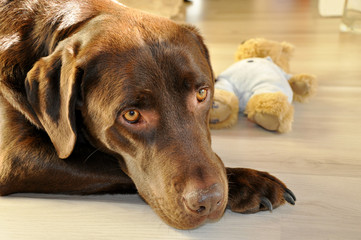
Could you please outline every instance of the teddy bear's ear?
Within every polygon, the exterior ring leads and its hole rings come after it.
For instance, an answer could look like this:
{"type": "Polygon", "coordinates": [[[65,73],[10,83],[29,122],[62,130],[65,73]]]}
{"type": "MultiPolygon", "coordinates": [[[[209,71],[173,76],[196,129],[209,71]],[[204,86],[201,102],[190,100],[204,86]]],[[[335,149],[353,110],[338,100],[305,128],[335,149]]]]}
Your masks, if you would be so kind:
{"type": "Polygon", "coordinates": [[[235,60],[236,62],[244,59],[253,57],[257,57],[257,40],[255,39],[249,39],[245,41],[244,41],[239,45],[237,50],[235,53],[235,60]]]}
{"type": "Polygon", "coordinates": [[[281,45],[281,49],[282,47],[281,53],[277,61],[277,65],[281,67],[285,72],[290,72],[290,68],[289,63],[294,51],[295,47],[291,44],[287,42],[282,42],[281,45]]]}
{"type": "Polygon", "coordinates": [[[293,45],[287,42],[283,42],[281,43],[282,47],[282,51],[285,53],[287,53],[291,55],[293,52],[295,48],[293,45]]]}

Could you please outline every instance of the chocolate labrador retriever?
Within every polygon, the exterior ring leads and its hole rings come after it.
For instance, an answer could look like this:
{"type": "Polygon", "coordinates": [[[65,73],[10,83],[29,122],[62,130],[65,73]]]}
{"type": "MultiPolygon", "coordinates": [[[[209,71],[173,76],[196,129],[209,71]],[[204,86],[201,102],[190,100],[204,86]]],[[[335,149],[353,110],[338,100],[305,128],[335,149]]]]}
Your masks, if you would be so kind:
{"type": "Polygon", "coordinates": [[[206,46],[195,28],[128,8],[112,0],[0,0],[0,100],[2,111],[0,166],[0,195],[6,195],[18,192],[80,194],[111,193],[138,193],[166,223],[180,229],[194,228],[209,220],[217,220],[222,216],[227,205],[232,211],[244,213],[275,208],[287,201],[294,204],[295,197],[281,181],[265,172],[240,168],[225,168],[221,160],[211,149],[211,138],[208,126],[208,114],[212,103],[214,79],[206,46]]]}

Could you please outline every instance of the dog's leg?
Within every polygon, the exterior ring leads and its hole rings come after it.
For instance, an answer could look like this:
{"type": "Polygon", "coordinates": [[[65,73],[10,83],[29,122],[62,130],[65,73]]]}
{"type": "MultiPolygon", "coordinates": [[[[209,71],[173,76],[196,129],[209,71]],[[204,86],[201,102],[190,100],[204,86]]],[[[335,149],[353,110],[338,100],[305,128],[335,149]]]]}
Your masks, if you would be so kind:
{"type": "Polygon", "coordinates": [[[295,204],[296,198],[294,194],[287,188],[285,184],[275,177],[267,173],[250,169],[242,168],[227,168],[227,173],[229,184],[229,194],[228,205],[232,211],[243,213],[252,213],[264,210],[268,210],[272,211],[272,209],[278,207],[286,201],[292,204],[295,204]]]}
{"type": "Polygon", "coordinates": [[[54,193],[77,194],[112,193],[136,193],[136,188],[132,181],[120,168],[116,160],[107,155],[89,147],[80,147],[67,159],[63,160],[59,158],[44,147],[34,147],[34,145],[43,145],[41,141],[33,141],[33,139],[23,139],[33,143],[27,144],[21,143],[21,149],[17,149],[12,154],[8,151],[0,156],[0,195],[7,195],[12,193],[21,192],[54,193]]]}
{"type": "Polygon", "coordinates": [[[72,154],[66,159],[59,159],[46,133],[37,129],[26,120],[21,114],[10,107],[4,109],[4,114],[5,118],[1,129],[0,168],[0,195],[7,195],[12,193],[21,192],[57,193],[78,194],[109,193],[121,192],[126,193],[135,193],[136,189],[131,179],[122,171],[118,161],[111,156],[101,152],[91,146],[85,142],[78,142],[72,154]]]}
{"type": "MultiPolygon", "coordinates": [[[[48,150],[43,148],[32,148],[27,145],[23,151],[17,151],[11,154],[2,154],[0,157],[0,195],[7,195],[12,193],[21,192],[54,193],[77,194],[112,193],[136,193],[136,189],[131,179],[121,170],[116,161],[111,157],[95,150],[82,148],[83,152],[76,152],[67,159],[63,160],[58,158],[53,154],[47,155],[48,150]],[[85,154],[84,153],[88,154],[88,158],[85,154]]],[[[36,144],[42,144],[40,141],[36,144]]]]}

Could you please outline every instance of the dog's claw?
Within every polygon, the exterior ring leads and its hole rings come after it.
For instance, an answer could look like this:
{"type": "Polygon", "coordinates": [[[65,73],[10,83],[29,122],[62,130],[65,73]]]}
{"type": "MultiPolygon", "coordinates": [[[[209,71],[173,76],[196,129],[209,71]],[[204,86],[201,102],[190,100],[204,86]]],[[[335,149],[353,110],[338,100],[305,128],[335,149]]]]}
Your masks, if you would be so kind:
{"type": "Polygon", "coordinates": [[[261,201],[260,204],[270,211],[272,212],[273,208],[271,201],[267,198],[265,197],[261,197],[261,201]]]}
{"type": "Polygon", "coordinates": [[[286,192],[289,194],[290,194],[294,201],[296,201],[296,196],[295,195],[290,189],[286,188],[286,192]]]}
{"type": "Polygon", "coordinates": [[[283,195],[285,200],[289,203],[293,205],[295,205],[296,198],[292,191],[288,189],[286,189],[285,193],[283,195]]]}

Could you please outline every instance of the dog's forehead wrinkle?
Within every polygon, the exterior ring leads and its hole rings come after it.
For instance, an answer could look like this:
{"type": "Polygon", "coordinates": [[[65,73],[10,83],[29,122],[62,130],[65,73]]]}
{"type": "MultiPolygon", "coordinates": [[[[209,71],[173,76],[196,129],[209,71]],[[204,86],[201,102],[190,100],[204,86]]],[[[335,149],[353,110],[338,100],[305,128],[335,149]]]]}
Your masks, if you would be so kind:
{"type": "MultiPolygon", "coordinates": [[[[124,70],[133,75],[132,85],[134,85],[137,91],[144,89],[153,91],[153,94],[159,94],[160,89],[164,92],[173,92],[173,95],[183,93],[186,91],[179,91],[180,88],[184,88],[188,89],[192,88],[199,87],[210,81],[207,73],[202,70],[195,61],[195,56],[186,51],[180,46],[175,45],[164,39],[159,39],[151,43],[141,44],[125,51],[121,48],[116,55],[120,55],[115,59],[119,59],[119,70],[118,74],[123,74],[124,70]],[[125,55],[129,61],[127,66],[123,65],[125,55]],[[132,66],[128,64],[132,62],[132,66]]],[[[113,62],[118,60],[113,59],[113,62]]]]}
{"type": "Polygon", "coordinates": [[[182,46],[163,40],[164,41],[159,41],[148,43],[148,47],[151,54],[150,60],[153,60],[154,65],[161,74],[165,81],[165,83],[173,85],[173,87],[178,88],[179,83],[185,85],[192,85],[194,81],[198,79],[200,75],[205,75],[199,67],[195,60],[196,57],[192,54],[190,54],[190,50],[184,46],[182,46]]]}
{"type": "Polygon", "coordinates": [[[149,86],[141,86],[137,85],[133,85],[124,86],[121,90],[116,92],[120,95],[119,104],[119,109],[124,109],[134,107],[134,108],[145,109],[151,109],[158,110],[153,107],[158,104],[156,103],[158,102],[157,97],[158,93],[154,90],[154,86],[153,88],[149,88],[149,86]]]}

